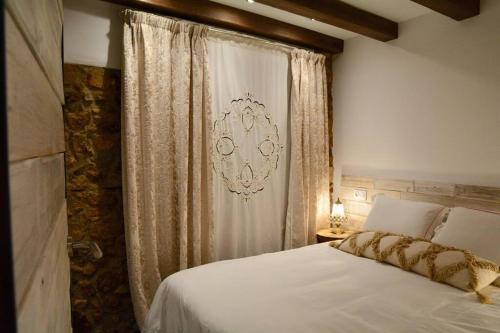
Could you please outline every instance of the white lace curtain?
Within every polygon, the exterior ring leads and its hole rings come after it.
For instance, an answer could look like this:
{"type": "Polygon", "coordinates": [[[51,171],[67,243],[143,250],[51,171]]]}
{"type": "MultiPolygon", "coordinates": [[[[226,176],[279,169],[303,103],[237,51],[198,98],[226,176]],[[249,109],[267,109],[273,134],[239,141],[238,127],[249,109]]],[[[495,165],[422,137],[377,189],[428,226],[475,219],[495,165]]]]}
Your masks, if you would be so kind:
{"type": "MultiPolygon", "coordinates": [[[[211,85],[218,90],[225,85],[209,79],[209,51],[217,51],[217,47],[207,48],[207,27],[134,11],[124,11],[124,44],[122,146],[124,214],[130,287],[136,318],[141,328],[158,286],[163,279],[176,271],[212,261],[218,248],[220,258],[239,256],[296,247],[314,243],[316,226],[326,223],[329,207],[327,95],[324,56],[297,50],[288,55],[268,53],[272,66],[258,65],[261,54],[230,55],[236,69],[240,66],[250,66],[251,70],[236,71],[249,77],[241,82],[220,62],[217,69],[233,77],[227,86],[227,104],[219,104],[221,108],[212,112],[211,85]],[[237,165],[238,180],[232,183],[219,178],[222,169],[227,167],[225,175],[236,165],[214,158],[213,149],[220,149],[227,153],[233,148],[227,138],[218,141],[231,126],[215,121],[226,106],[242,109],[249,98],[257,113],[250,114],[248,110],[242,113],[243,135],[257,125],[261,127],[251,144],[260,161],[258,166],[237,165]],[[239,191],[244,194],[239,199],[235,217],[244,216],[247,222],[261,217],[266,219],[260,230],[248,230],[248,224],[235,223],[232,236],[239,237],[237,243],[215,245],[215,241],[227,239],[215,232],[214,214],[220,217],[225,199],[239,191]],[[241,211],[246,199],[243,191],[261,192],[266,185],[273,190],[263,196],[267,211],[257,211],[264,206],[248,205],[246,213],[241,211]],[[250,233],[267,239],[254,239],[255,243],[239,246],[250,233]],[[264,182],[269,166],[273,166],[274,180],[264,182]],[[227,190],[215,206],[213,196],[223,190],[227,190]],[[267,75],[274,70],[276,81],[266,83],[267,75]],[[287,77],[291,80],[291,89],[286,81],[287,77]],[[275,163],[277,156],[284,159],[275,163]]],[[[216,80],[225,78],[214,73],[216,80]]],[[[218,62],[222,55],[214,54],[218,62]]]]}
{"type": "Polygon", "coordinates": [[[210,37],[208,44],[212,102],[214,117],[214,191],[215,256],[217,260],[237,258],[282,250],[288,193],[289,146],[289,56],[285,52],[243,40],[231,40],[221,37],[210,37]]]}
{"type": "Polygon", "coordinates": [[[124,46],[122,142],[123,190],[129,280],[136,318],[141,327],[158,286],[163,279],[174,272],[211,261],[213,256],[213,224],[211,138],[209,129],[212,123],[208,85],[206,31],[205,27],[138,12],[126,11],[124,15],[124,46]]]}

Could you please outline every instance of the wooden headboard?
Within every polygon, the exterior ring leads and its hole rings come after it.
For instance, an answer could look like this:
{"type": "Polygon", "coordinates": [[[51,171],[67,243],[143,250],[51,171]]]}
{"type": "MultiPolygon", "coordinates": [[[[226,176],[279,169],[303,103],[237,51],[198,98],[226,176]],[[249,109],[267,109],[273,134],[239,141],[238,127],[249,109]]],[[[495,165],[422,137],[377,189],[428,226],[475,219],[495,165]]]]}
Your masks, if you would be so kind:
{"type": "Polygon", "coordinates": [[[342,178],[339,196],[344,205],[346,213],[349,219],[348,227],[357,228],[361,227],[369,213],[375,196],[381,194],[400,199],[437,203],[449,207],[455,207],[457,206],[493,212],[500,213],[500,188],[468,185],[440,183],[436,182],[409,180],[397,180],[379,179],[368,177],[363,177],[344,175],[342,178]]]}

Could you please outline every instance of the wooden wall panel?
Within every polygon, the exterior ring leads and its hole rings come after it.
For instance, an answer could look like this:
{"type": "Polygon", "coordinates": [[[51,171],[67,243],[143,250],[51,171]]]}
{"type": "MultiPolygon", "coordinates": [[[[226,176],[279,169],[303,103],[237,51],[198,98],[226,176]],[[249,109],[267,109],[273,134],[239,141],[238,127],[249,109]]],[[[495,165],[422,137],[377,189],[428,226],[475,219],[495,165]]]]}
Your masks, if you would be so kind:
{"type": "Polygon", "coordinates": [[[11,201],[11,211],[13,223],[12,227],[14,254],[16,298],[18,304],[22,303],[38,265],[48,238],[58,221],[61,211],[65,207],[64,160],[63,154],[59,154],[47,157],[30,159],[10,164],[11,201]]]}
{"type": "Polygon", "coordinates": [[[345,201],[344,202],[345,210],[350,213],[355,215],[367,217],[368,216],[371,209],[371,204],[367,202],[347,201],[349,200],[345,201]]]}
{"type": "Polygon", "coordinates": [[[401,192],[396,191],[384,190],[374,190],[368,189],[367,194],[367,201],[370,203],[372,203],[377,195],[384,195],[397,199],[401,199],[401,192]]]}
{"type": "Polygon", "coordinates": [[[37,263],[40,248],[36,248],[37,242],[40,238],[40,233],[37,221],[37,194],[33,187],[36,182],[37,174],[36,161],[29,160],[24,163],[15,163],[10,165],[10,188],[12,229],[13,251],[15,270],[15,286],[17,305],[24,295],[34,268],[32,265],[37,263]]]}
{"type": "Polygon", "coordinates": [[[61,45],[62,27],[61,0],[8,0],[5,13],[6,27],[8,120],[11,203],[16,303],[17,309],[18,332],[62,333],[71,331],[69,288],[69,260],[67,252],[67,214],[65,192],[64,148],[64,128],[61,103],[63,102],[61,45]]]}
{"type": "Polygon", "coordinates": [[[464,198],[479,199],[488,201],[499,202],[500,204],[500,188],[486,187],[482,186],[458,185],[456,185],[456,195],[459,197],[464,198]]]}
{"type": "Polygon", "coordinates": [[[402,192],[401,195],[401,199],[405,199],[405,200],[425,202],[438,204],[449,207],[454,207],[455,205],[455,201],[453,197],[449,196],[435,195],[425,194],[406,192],[402,192]]]}
{"type": "Polygon", "coordinates": [[[349,221],[346,227],[351,228],[358,229],[362,226],[368,215],[376,195],[384,195],[400,199],[415,201],[435,203],[450,207],[462,207],[493,212],[500,213],[500,188],[468,185],[442,183],[425,181],[376,179],[368,177],[362,177],[343,175],[339,195],[344,205],[349,221]]]}
{"type": "Polygon", "coordinates": [[[62,34],[62,17],[59,4],[57,0],[6,0],[6,7],[13,17],[25,37],[27,43],[40,64],[43,71],[48,78],[51,86],[62,104],[64,100],[62,73],[62,56],[61,52],[62,34]]]}
{"type": "Polygon", "coordinates": [[[357,197],[355,193],[356,189],[352,187],[351,187],[343,186],[345,187],[341,187],[340,191],[339,196],[341,200],[358,201],[363,201],[361,202],[367,201],[367,194],[366,190],[364,196],[357,197]]]}
{"type": "Polygon", "coordinates": [[[375,180],[375,188],[381,190],[388,190],[402,192],[413,192],[414,188],[414,184],[413,181],[399,180],[395,180],[377,179],[379,180],[375,180]]]}
{"type": "Polygon", "coordinates": [[[61,103],[53,91],[40,67],[10,15],[7,12],[5,16],[6,30],[7,56],[7,90],[9,133],[9,161],[15,161],[36,156],[44,156],[64,151],[64,132],[62,108],[61,103]]]}
{"type": "Polygon", "coordinates": [[[366,177],[354,177],[350,176],[346,175],[348,176],[342,176],[342,186],[369,189],[373,189],[374,187],[374,180],[370,178],[366,177]]]}
{"type": "Polygon", "coordinates": [[[454,196],[455,194],[456,184],[449,184],[433,182],[415,181],[414,192],[419,193],[433,195],[439,195],[454,196]]]}
{"type": "Polygon", "coordinates": [[[70,315],[70,307],[68,294],[69,286],[69,261],[65,242],[59,241],[67,236],[67,222],[66,207],[64,204],[58,215],[57,222],[50,235],[48,235],[38,268],[35,273],[26,296],[18,310],[18,332],[35,332],[66,333],[71,332],[70,315]]]}
{"type": "Polygon", "coordinates": [[[500,202],[481,200],[472,199],[457,197],[455,200],[455,206],[459,206],[468,208],[473,209],[486,211],[500,213],[500,202]]]}
{"type": "Polygon", "coordinates": [[[354,214],[349,212],[347,215],[348,217],[348,223],[347,228],[355,230],[359,230],[363,225],[365,222],[367,217],[354,214]]]}

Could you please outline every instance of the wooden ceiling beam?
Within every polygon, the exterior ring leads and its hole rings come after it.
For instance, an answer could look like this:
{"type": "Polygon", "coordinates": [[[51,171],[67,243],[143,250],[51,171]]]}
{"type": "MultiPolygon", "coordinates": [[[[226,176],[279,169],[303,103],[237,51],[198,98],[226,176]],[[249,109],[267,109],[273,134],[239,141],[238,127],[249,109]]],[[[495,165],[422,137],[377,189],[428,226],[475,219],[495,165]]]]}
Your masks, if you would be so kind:
{"type": "Polygon", "coordinates": [[[177,17],[205,24],[263,37],[274,40],[308,48],[328,53],[336,54],[342,52],[343,48],[343,40],[263,16],[221,4],[205,0],[103,0],[106,1],[128,7],[177,17]]]}
{"type": "Polygon", "coordinates": [[[420,4],[433,10],[440,13],[459,21],[478,15],[479,15],[480,11],[480,0],[411,0],[414,2],[420,4]]]}
{"type": "Polygon", "coordinates": [[[256,0],[254,1],[309,18],[372,38],[382,41],[388,41],[398,38],[398,24],[392,21],[348,4],[337,0],[256,0]]]}

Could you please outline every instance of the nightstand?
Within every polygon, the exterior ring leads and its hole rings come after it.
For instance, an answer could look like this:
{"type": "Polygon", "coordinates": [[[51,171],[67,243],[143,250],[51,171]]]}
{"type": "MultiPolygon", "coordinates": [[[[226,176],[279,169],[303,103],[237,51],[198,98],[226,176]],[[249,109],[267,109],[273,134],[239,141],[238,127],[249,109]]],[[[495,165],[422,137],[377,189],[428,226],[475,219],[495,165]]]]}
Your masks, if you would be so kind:
{"type": "Polygon", "coordinates": [[[338,240],[342,240],[346,238],[355,232],[351,230],[345,230],[340,234],[336,234],[330,229],[321,229],[323,230],[319,230],[316,234],[317,243],[327,242],[332,241],[338,240]]]}

